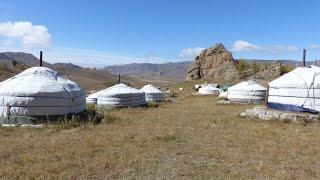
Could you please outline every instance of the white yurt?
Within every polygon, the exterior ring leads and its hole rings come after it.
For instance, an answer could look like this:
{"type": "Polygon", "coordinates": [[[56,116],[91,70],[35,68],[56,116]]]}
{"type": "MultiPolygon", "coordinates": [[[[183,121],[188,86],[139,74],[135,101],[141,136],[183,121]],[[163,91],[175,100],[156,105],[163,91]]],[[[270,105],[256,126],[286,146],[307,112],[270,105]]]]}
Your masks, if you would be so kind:
{"type": "Polygon", "coordinates": [[[142,91],[128,86],[122,83],[120,83],[113,86],[103,90],[90,95],[87,98],[87,100],[96,98],[97,100],[97,104],[103,106],[117,107],[126,106],[138,106],[145,105],[146,103],[145,97],[145,93],[142,91]]]}
{"type": "Polygon", "coordinates": [[[145,97],[147,102],[161,102],[165,100],[165,95],[161,90],[154,86],[150,84],[146,85],[142,88],[141,89],[144,93],[145,91],[145,97]]]}
{"type": "Polygon", "coordinates": [[[259,84],[254,81],[250,80],[251,81],[244,81],[240,83],[235,85],[228,88],[227,93],[227,99],[234,102],[244,103],[248,102],[253,103],[259,103],[265,100],[266,93],[267,89],[263,86],[259,84]]]}
{"type": "Polygon", "coordinates": [[[40,116],[63,115],[73,113],[78,113],[84,111],[86,108],[85,92],[80,86],[53,70],[45,67],[34,67],[26,70],[15,76],[0,83],[0,116],[40,116]]]}
{"type": "Polygon", "coordinates": [[[97,98],[92,96],[88,96],[87,98],[86,96],[86,102],[89,106],[89,104],[93,104],[93,105],[97,104],[97,98]]]}
{"type": "Polygon", "coordinates": [[[224,99],[226,99],[228,94],[228,92],[226,91],[220,91],[219,98],[224,99]]]}
{"type": "Polygon", "coordinates": [[[307,66],[303,67],[299,67],[288,73],[269,83],[268,102],[268,107],[274,109],[289,111],[300,112],[309,112],[316,113],[320,111],[320,68],[316,66],[307,66]]]}
{"type": "Polygon", "coordinates": [[[195,90],[198,90],[202,85],[199,84],[195,84],[194,87],[195,90]]]}
{"type": "Polygon", "coordinates": [[[210,84],[206,84],[208,85],[204,85],[200,88],[199,89],[198,93],[200,94],[209,95],[219,95],[220,89],[216,87],[217,86],[210,84]]]}

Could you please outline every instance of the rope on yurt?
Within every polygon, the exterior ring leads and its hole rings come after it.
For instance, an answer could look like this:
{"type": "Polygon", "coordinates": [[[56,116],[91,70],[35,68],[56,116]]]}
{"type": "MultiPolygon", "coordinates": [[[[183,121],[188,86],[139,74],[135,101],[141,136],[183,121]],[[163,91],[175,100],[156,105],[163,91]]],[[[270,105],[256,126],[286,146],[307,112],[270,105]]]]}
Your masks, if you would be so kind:
{"type": "Polygon", "coordinates": [[[310,86],[310,90],[312,86],[313,88],[312,87],[313,91],[313,99],[312,97],[313,101],[313,105],[312,103],[313,106],[311,107],[314,107],[316,103],[315,93],[315,89],[316,89],[314,86],[316,76],[320,75],[320,73],[315,73],[313,77],[313,80],[311,85],[310,86]]]}
{"type": "Polygon", "coordinates": [[[309,96],[309,90],[307,82],[297,73],[293,72],[294,73],[303,81],[305,82],[305,86],[307,90],[307,96],[301,106],[302,107],[304,108],[305,103],[306,103],[309,96]]]}

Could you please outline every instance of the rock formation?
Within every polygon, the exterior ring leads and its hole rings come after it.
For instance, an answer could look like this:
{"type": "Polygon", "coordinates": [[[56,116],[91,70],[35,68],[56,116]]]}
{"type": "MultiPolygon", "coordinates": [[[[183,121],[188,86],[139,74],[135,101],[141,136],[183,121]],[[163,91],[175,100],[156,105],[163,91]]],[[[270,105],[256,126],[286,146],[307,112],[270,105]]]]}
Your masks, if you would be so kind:
{"type": "Polygon", "coordinates": [[[232,55],[221,43],[217,43],[213,47],[203,50],[200,54],[200,55],[195,58],[195,61],[190,64],[188,69],[188,73],[186,78],[186,82],[187,81],[203,78],[222,78],[227,81],[228,81],[234,78],[238,75],[235,65],[235,61],[232,55]]]}

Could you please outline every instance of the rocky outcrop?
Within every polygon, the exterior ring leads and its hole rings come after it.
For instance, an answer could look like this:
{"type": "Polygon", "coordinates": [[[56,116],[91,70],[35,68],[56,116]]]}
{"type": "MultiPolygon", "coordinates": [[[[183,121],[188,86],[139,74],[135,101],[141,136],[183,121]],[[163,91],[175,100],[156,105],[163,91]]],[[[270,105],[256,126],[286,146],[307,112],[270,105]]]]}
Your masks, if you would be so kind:
{"type": "Polygon", "coordinates": [[[316,114],[306,113],[300,113],[281,111],[273,110],[268,108],[264,106],[257,106],[252,109],[248,109],[240,114],[241,117],[255,118],[259,118],[262,120],[268,120],[268,121],[272,120],[276,120],[282,122],[302,123],[304,124],[307,123],[313,123],[318,121],[320,117],[316,114]]]}
{"type": "Polygon", "coordinates": [[[227,81],[234,78],[238,75],[235,65],[235,61],[232,55],[232,53],[227,50],[221,43],[217,43],[213,47],[203,50],[200,54],[200,55],[195,58],[195,61],[190,64],[188,69],[188,73],[186,78],[186,82],[187,81],[203,78],[222,78],[227,81]]]}

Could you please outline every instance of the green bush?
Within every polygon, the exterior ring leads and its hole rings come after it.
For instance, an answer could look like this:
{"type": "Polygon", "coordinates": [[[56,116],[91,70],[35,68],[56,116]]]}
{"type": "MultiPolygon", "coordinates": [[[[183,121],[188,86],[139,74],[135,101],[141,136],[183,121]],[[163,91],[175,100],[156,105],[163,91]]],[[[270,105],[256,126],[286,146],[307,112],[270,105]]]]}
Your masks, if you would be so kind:
{"type": "Polygon", "coordinates": [[[236,67],[239,73],[240,74],[241,74],[246,70],[250,68],[250,64],[248,63],[244,60],[240,60],[236,62],[236,67]]]}
{"type": "Polygon", "coordinates": [[[256,73],[260,71],[260,67],[258,63],[254,62],[251,64],[251,68],[254,73],[256,73]]]}
{"type": "Polygon", "coordinates": [[[281,73],[282,75],[287,73],[293,70],[295,68],[293,66],[289,65],[282,65],[281,68],[281,73]]]}
{"type": "Polygon", "coordinates": [[[14,67],[19,63],[17,61],[12,61],[12,66],[14,67]]]}
{"type": "Polygon", "coordinates": [[[28,67],[29,69],[29,66],[25,64],[20,62],[15,61],[13,62],[12,63],[13,67],[20,71],[23,71],[27,69],[28,67]]]}
{"type": "Polygon", "coordinates": [[[87,119],[87,121],[92,122],[95,124],[96,124],[100,123],[103,117],[101,114],[97,113],[97,109],[96,105],[92,104],[88,104],[87,107],[86,113],[87,119]]]}
{"type": "Polygon", "coordinates": [[[6,74],[7,70],[5,64],[0,64],[0,74],[6,74]]]}

